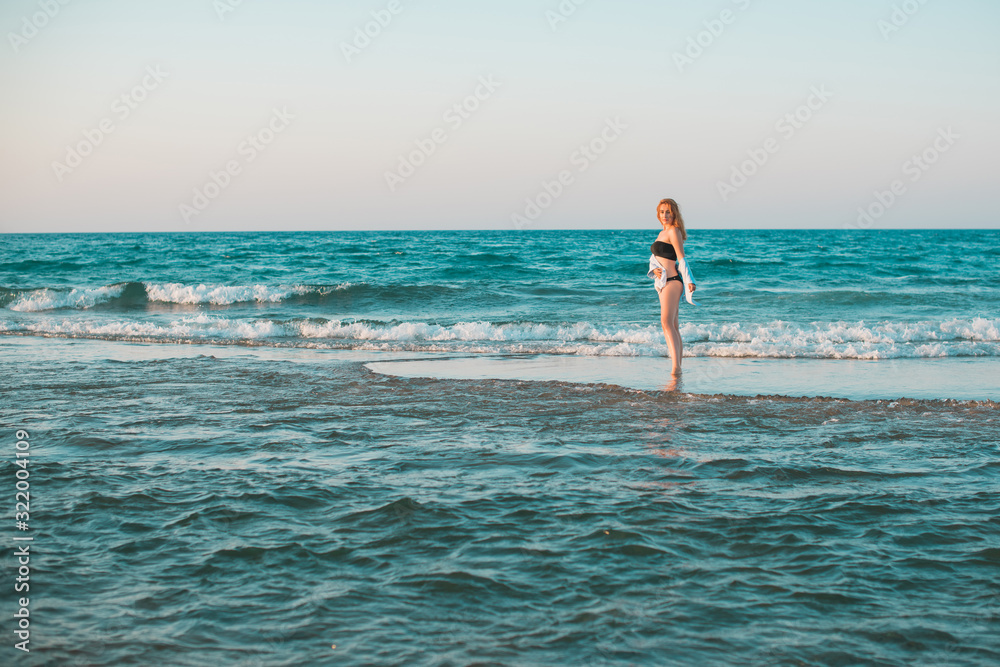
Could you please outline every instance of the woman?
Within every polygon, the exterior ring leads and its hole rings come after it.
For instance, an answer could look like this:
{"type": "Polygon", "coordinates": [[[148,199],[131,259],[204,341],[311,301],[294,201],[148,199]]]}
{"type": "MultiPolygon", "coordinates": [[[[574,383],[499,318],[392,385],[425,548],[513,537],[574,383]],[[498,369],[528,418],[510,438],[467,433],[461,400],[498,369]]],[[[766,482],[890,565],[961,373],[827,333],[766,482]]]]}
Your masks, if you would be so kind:
{"type": "Polygon", "coordinates": [[[647,275],[656,279],[654,285],[658,291],[661,309],[661,324],[673,363],[672,374],[679,375],[681,371],[681,363],[683,355],[683,345],[679,329],[678,315],[680,298],[684,293],[686,281],[688,292],[687,296],[689,303],[694,303],[690,295],[696,288],[685,259],[683,245],[687,237],[683,220],[677,203],[672,199],[662,199],[657,207],[657,216],[662,228],[651,248],[650,270],[647,275]]]}

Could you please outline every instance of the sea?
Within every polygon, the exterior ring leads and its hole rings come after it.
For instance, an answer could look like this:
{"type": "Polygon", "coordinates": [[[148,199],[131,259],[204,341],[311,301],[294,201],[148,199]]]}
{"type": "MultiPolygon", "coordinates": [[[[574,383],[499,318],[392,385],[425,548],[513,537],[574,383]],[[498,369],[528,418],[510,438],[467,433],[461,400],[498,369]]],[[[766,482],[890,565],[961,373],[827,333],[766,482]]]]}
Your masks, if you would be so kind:
{"type": "Polygon", "coordinates": [[[6,498],[0,663],[33,665],[997,665],[1000,653],[1000,230],[691,230],[685,247],[697,285],[696,305],[680,304],[684,373],[673,379],[647,263],[657,229],[130,234],[9,234],[0,236],[0,405],[6,498]],[[14,510],[18,489],[31,501],[14,510]]]}

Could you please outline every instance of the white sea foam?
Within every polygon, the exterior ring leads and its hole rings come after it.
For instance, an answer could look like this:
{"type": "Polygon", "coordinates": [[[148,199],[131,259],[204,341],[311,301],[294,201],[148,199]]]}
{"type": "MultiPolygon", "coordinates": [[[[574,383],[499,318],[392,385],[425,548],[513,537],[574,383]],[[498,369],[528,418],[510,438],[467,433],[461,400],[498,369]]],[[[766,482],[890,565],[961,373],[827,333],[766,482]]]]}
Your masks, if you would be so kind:
{"type": "Polygon", "coordinates": [[[304,294],[310,289],[302,286],[271,286],[259,284],[250,286],[194,285],[186,285],[178,283],[149,283],[145,285],[148,300],[154,302],[184,304],[200,304],[227,305],[250,302],[267,303],[278,303],[295,294],[304,294]]]}
{"type": "MultiPolygon", "coordinates": [[[[346,282],[335,286],[317,287],[298,285],[285,285],[273,286],[260,284],[245,286],[207,285],[187,285],[179,283],[144,283],[147,299],[151,302],[193,305],[201,304],[228,305],[243,303],[279,303],[293,296],[311,293],[327,294],[348,289],[353,284],[346,282]]],[[[68,292],[47,288],[29,291],[20,295],[6,307],[10,310],[21,312],[37,312],[59,309],[87,309],[121,296],[126,285],[122,283],[94,288],[72,289],[68,292]]]]}
{"type": "Polygon", "coordinates": [[[35,312],[65,308],[86,309],[120,296],[125,288],[125,284],[119,284],[89,289],[76,289],[66,292],[46,288],[30,291],[19,295],[17,299],[8,304],[7,308],[14,311],[23,312],[35,312]]]}
{"type": "Polygon", "coordinates": [[[777,358],[800,357],[875,359],[907,357],[925,357],[995,355],[1000,347],[1000,319],[977,318],[970,320],[952,320],[941,322],[884,322],[870,325],[863,322],[838,322],[798,325],[780,321],[758,325],[727,324],[723,325],[687,325],[682,328],[682,335],[695,341],[688,348],[696,356],[743,357],[772,357],[777,358]]]}
{"type": "Polygon", "coordinates": [[[59,335],[131,340],[136,339],[167,342],[191,340],[209,340],[232,341],[265,339],[283,336],[287,334],[282,324],[264,320],[231,320],[200,315],[195,317],[185,318],[164,324],[126,320],[49,319],[42,321],[23,323],[19,326],[8,326],[7,331],[20,331],[43,335],[59,335]]]}
{"type": "MultiPolygon", "coordinates": [[[[447,325],[418,322],[380,323],[367,322],[295,320],[280,322],[263,319],[232,319],[202,313],[169,321],[160,322],[97,318],[56,318],[0,320],[0,331],[40,334],[171,341],[202,340],[304,345],[308,347],[398,351],[453,351],[508,354],[570,354],[592,356],[661,356],[668,353],[661,330],[655,326],[600,327],[584,322],[571,324],[463,322],[447,325]]],[[[1000,356],[1000,319],[978,318],[937,322],[818,322],[805,325],[780,321],[758,324],[731,323],[682,325],[686,355],[701,357],[870,359],[951,357],[956,356],[1000,356]]]]}

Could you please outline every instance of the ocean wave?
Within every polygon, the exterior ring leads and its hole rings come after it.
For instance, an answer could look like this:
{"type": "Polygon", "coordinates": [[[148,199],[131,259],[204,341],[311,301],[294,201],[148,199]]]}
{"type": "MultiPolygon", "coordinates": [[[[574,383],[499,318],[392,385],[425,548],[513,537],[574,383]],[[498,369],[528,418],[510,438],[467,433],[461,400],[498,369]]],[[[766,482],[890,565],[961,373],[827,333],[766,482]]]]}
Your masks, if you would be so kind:
{"type": "Polygon", "coordinates": [[[87,309],[121,296],[125,290],[126,283],[117,284],[87,289],[68,289],[44,288],[32,290],[4,290],[0,296],[8,309],[19,312],[35,312],[67,308],[76,309],[87,309]]]}
{"type": "MultiPolygon", "coordinates": [[[[556,324],[529,322],[492,323],[483,321],[454,323],[351,321],[312,319],[279,320],[227,318],[201,313],[168,321],[73,317],[0,320],[0,332],[27,335],[84,337],[151,342],[217,342],[386,351],[461,352],[496,354],[569,354],[591,356],[662,356],[668,353],[660,327],[634,325],[601,327],[587,322],[556,324]]],[[[686,323],[680,328],[688,357],[871,359],[1000,356],[1000,319],[975,318],[932,322],[836,322],[801,324],[778,321],[760,324],[732,323],[710,324],[686,323]]]]}
{"type": "Polygon", "coordinates": [[[343,283],[335,285],[242,285],[233,286],[209,284],[187,285],[179,283],[158,283],[126,282],[94,288],[45,288],[21,290],[0,289],[0,306],[19,312],[38,312],[63,309],[86,310],[104,305],[137,306],[159,303],[166,304],[195,305],[204,304],[218,306],[246,303],[280,303],[295,297],[323,297],[352,288],[352,283],[343,283]]]}
{"type": "Polygon", "coordinates": [[[14,325],[0,322],[0,332],[15,333],[29,333],[34,335],[79,337],[148,342],[188,342],[192,341],[225,342],[253,341],[263,338],[274,338],[288,335],[282,324],[268,320],[231,320],[200,315],[163,324],[147,321],[123,320],[49,319],[41,321],[24,322],[14,325]]]}
{"type": "Polygon", "coordinates": [[[996,356],[1000,347],[1000,319],[976,317],[970,320],[952,319],[947,321],[887,322],[874,323],[838,321],[805,325],[780,321],[757,325],[729,323],[719,325],[689,324],[682,327],[682,336],[690,341],[691,352],[698,356],[785,358],[806,357],[841,359],[880,359],[910,357],[926,358],[956,356],[996,356]]]}
{"type": "Polygon", "coordinates": [[[145,284],[148,301],[156,303],[230,305],[238,303],[280,303],[293,295],[307,293],[309,288],[302,286],[269,286],[260,284],[251,286],[193,285],[186,285],[178,283],[166,283],[162,284],[145,284]]]}

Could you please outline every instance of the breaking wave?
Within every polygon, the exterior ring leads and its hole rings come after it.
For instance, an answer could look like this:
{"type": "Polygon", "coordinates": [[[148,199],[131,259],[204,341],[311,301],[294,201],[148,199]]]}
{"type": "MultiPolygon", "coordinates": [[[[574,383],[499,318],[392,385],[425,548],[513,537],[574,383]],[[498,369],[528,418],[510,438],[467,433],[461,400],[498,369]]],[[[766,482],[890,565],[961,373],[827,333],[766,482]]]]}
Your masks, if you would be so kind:
{"type": "Polygon", "coordinates": [[[280,286],[262,285],[233,286],[200,284],[124,282],[95,288],[58,288],[52,287],[18,290],[0,288],[0,306],[16,312],[38,312],[64,309],[83,310],[96,308],[100,306],[139,307],[150,304],[210,305],[221,306],[245,303],[281,303],[297,298],[321,298],[351,288],[351,282],[335,285],[302,285],[280,286]]]}
{"type": "MultiPolygon", "coordinates": [[[[606,356],[663,356],[667,351],[659,326],[631,326],[603,327],[585,322],[558,324],[527,322],[497,323],[482,321],[448,323],[357,320],[230,318],[201,313],[185,317],[136,320],[111,317],[61,317],[49,315],[27,319],[0,320],[0,332],[11,334],[91,338],[149,342],[198,342],[393,351],[454,351],[484,353],[567,354],[606,356]]],[[[686,355],[700,357],[866,359],[1000,356],[1000,319],[978,318],[941,321],[901,322],[818,322],[806,325],[777,321],[766,323],[682,324],[686,355]]],[[[214,293],[208,288],[204,291],[170,291],[171,298],[246,298],[253,293],[214,293]]],[[[277,297],[277,292],[261,292],[259,298],[277,297]]],[[[76,295],[77,301],[95,298],[91,295],[76,295]]]]}

